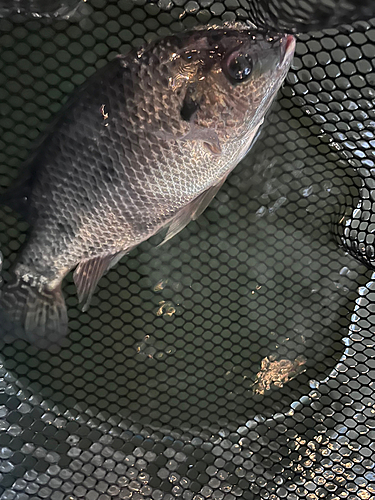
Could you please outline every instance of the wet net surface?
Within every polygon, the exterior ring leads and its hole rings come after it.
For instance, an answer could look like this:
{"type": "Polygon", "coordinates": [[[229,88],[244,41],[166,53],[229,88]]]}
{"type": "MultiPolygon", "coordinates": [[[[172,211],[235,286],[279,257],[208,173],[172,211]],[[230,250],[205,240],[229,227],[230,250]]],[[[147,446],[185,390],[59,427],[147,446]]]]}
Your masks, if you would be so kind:
{"type": "MultiPolygon", "coordinates": [[[[162,248],[155,248],[159,238],[143,243],[102,279],[88,312],[79,311],[71,276],[64,282],[71,330],[62,350],[55,354],[34,349],[21,341],[1,347],[0,414],[0,498],[6,500],[46,499],[219,499],[374,499],[375,409],[374,285],[371,268],[374,262],[374,181],[375,23],[372,19],[299,36],[293,66],[255,149],[235,170],[205,213],[162,248]]],[[[290,12],[298,13],[298,28],[306,31],[323,20],[311,17],[311,3],[272,4],[266,12],[264,3],[162,0],[158,3],[124,0],[109,2],[96,0],[80,5],[70,19],[32,18],[15,13],[0,19],[0,182],[3,190],[11,183],[36,138],[73,88],[116,55],[153,38],[202,23],[249,19],[280,27],[292,24],[290,12]],[[286,15],[272,16],[276,7],[286,15]]],[[[0,238],[5,274],[24,237],[26,225],[10,210],[1,208],[0,238]]],[[[329,17],[329,3],[322,9],[332,24],[354,14],[350,5],[329,17]]],[[[367,14],[370,7],[364,3],[355,10],[356,17],[367,14]]]]}

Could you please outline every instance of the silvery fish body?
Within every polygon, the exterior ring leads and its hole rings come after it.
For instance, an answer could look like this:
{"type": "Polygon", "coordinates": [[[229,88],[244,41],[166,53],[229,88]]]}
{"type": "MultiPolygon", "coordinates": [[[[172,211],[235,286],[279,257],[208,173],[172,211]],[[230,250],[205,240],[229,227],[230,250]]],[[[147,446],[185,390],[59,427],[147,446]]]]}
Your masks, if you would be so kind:
{"type": "Polygon", "coordinates": [[[258,33],[247,28],[231,27],[203,29],[168,37],[137,52],[117,57],[96,73],[74,93],[52,125],[37,151],[28,162],[18,183],[3,196],[2,202],[26,214],[32,228],[27,242],[11,271],[12,278],[1,291],[0,320],[6,340],[21,337],[41,347],[55,343],[67,332],[67,315],[60,284],[68,272],[75,268],[74,279],[80,301],[88,302],[100,277],[126,253],[164,227],[169,227],[166,239],[170,238],[205,209],[231,171],[249,150],[267,111],[290,66],[295,44],[293,36],[258,33]]]}

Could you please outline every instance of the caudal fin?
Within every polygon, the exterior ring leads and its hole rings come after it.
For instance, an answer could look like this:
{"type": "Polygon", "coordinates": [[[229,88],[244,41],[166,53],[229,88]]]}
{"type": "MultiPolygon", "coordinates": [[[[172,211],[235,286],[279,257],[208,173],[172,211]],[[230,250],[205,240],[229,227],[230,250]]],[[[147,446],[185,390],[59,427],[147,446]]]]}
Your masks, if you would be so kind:
{"type": "Polygon", "coordinates": [[[58,343],[66,335],[68,321],[66,307],[60,286],[52,291],[38,283],[37,284],[26,281],[17,275],[13,275],[13,280],[5,285],[0,292],[0,337],[7,343],[20,338],[40,348],[47,348],[58,343]]]}

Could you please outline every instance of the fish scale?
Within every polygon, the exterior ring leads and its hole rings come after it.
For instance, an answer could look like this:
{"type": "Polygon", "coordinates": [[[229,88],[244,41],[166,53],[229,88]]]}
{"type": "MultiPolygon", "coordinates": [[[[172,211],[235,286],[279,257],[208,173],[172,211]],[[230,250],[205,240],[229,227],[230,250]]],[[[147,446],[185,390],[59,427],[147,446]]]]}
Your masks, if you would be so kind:
{"type": "Polygon", "coordinates": [[[21,337],[41,347],[56,343],[67,331],[67,315],[60,282],[72,268],[79,299],[87,306],[100,277],[126,253],[164,227],[169,227],[165,241],[172,237],[206,208],[232,170],[250,147],[270,105],[285,77],[292,58],[295,42],[292,36],[258,33],[237,26],[193,31],[177,36],[170,36],[137,52],[117,57],[94,75],[76,91],[54,121],[36,153],[24,168],[24,178],[4,195],[3,202],[25,213],[32,227],[27,242],[11,271],[11,280],[0,293],[0,319],[5,340],[21,337]]]}

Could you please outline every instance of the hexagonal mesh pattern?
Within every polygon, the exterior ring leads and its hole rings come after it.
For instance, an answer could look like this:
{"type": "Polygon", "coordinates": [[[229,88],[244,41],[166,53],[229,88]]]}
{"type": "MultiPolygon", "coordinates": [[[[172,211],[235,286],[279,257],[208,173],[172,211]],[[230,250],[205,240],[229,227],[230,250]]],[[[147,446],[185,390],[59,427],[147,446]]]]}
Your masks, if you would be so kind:
{"type": "MultiPolygon", "coordinates": [[[[71,331],[61,351],[55,354],[34,349],[21,341],[1,347],[0,440],[0,498],[4,500],[49,499],[213,499],[374,499],[375,410],[374,285],[369,267],[374,267],[374,184],[375,20],[299,36],[294,64],[255,149],[236,169],[205,213],[165,246],[156,249],[157,237],[136,249],[102,279],[88,312],[79,311],[71,277],[64,283],[71,331]]],[[[93,0],[82,4],[66,19],[53,16],[37,18],[14,13],[0,19],[0,182],[3,189],[11,183],[35,139],[74,88],[114,56],[162,35],[204,23],[247,19],[273,27],[311,28],[370,14],[368,5],[353,7],[348,1],[339,14],[322,1],[312,14],[312,2],[272,2],[236,0],[162,0],[158,2],[93,0]]],[[[10,209],[1,208],[0,239],[5,274],[24,237],[26,226],[10,209]]]]}

